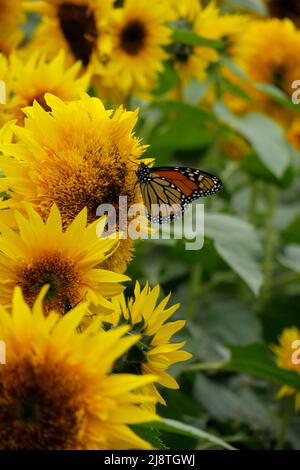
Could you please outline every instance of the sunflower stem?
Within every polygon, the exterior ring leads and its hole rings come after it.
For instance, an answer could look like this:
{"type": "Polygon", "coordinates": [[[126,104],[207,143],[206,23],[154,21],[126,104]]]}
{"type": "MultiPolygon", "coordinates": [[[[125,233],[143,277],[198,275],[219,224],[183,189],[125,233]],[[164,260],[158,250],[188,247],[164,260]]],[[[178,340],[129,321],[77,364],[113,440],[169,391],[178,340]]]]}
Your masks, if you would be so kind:
{"type": "Polygon", "coordinates": [[[283,450],[286,439],[286,435],[289,427],[290,420],[293,414],[294,408],[294,397],[292,396],[287,396],[284,405],[284,410],[282,416],[281,424],[280,426],[275,449],[278,450],[283,450]]]}
{"type": "Polygon", "coordinates": [[[263,269],[264,283],[261,292],[261,303],[264,304],[268,299],[270,294],[272,281],[272,268],[274,255],[274,251],[276,242],[276,236],[274,224],[274,216],[276,207],[277,197],[277,190],[274,186],[270,186],[267,190],[267,210],[265,220],[265,241],[264,250],[263,269]]]}
{"type": "Polygon", "coordinates": [[[190,287],[189,291],[190,293],[189,300],[188,302],[186,311],[189,318],[193,318],[195,314],[196,307],[196,303],[199,296],[200,291],[199,288],[201,281],[201,276],[202,274],[201,265],[198,263],[193,266],[193,267],[190,280],[190,287]]]}

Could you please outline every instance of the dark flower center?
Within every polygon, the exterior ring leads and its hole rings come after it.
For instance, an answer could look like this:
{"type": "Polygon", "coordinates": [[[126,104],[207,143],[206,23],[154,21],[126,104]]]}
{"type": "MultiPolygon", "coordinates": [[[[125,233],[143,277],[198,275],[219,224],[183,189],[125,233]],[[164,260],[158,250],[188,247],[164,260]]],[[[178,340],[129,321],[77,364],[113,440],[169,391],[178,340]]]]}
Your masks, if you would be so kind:
{"type": "Polygon", "coordinates": [[[90,11],[88,7],[80,5],[75,5],[71,3],[63,3],[58,8],[58,16],[61,28],[66,39],[75,58],[81,60],[84,66],[87,66],[90,60],[96,41],[98,35],[94,13],[90,11]]]}
{"type": "Polygon", "coordinates": [[[47,256],[47,255],[36,260],[29,264],[22,264],[17,272],[16,284],[21,286],[26,302],[32,306],[36,297],[44,285],[50,285],[45,297],[44,306],[46,312],[53,309],[67,314],[65,306],[66,298],[72,305],[77,303],[81,300],[79,284],[79,275],[75,268],[74,264],[70,260],[64,259],[58,254],[53,253],[47,256]]]}
{"type": "MultiPolygon", "coordinates": [[[[177,61],[182,63],[186,63],[193,51],[193,46],[185,44],[178,42],[174,42],[173,44],[169,45],[166,49],[171,55],[174,61],[177,61]]],[[[170,22],[170,26],[178,30],[191,31],[193,30],[193,24],[189,21],[184,18],[180,18],[174,22],[170,22]]]]}
{"type": "Polygon", "coordinates": [[[130,55],[137,55],[143,48],[145,44],[147,34],[144,26],[141,22],[137,21],[133,21],[126,25],[121,34],[121,46],[124,51],[130,55]]]}
{"type": "Polygon", "coordinates": [[[78,439],[80,429],[82,429],[83,419],[79,398],[83,388],[73,375],[67,374],[66,370],[58,368],[57,365],[33,364],[30,359],[25,359],[17,363],[12,363],[0,369],[0,450],[42,450],[47,449],[52,450],[75,449],[80,446],[78,439]]]}
{"type": "Polygon", "coordinates": [[[281,18],[293,18],[296,16],[300,16],[300,4],[299,0],[271,0],[269,3],[269,9],[272,16],[275,16],[281,18]]]}
{"type": "Polygon", "coordinates": [[[285,75],[284,71],[282,67],[278,67],[273,71],[272,78],[272,84],[278,88],[281,89],[283,89],[284,85],[284,75],[285,75]]]}

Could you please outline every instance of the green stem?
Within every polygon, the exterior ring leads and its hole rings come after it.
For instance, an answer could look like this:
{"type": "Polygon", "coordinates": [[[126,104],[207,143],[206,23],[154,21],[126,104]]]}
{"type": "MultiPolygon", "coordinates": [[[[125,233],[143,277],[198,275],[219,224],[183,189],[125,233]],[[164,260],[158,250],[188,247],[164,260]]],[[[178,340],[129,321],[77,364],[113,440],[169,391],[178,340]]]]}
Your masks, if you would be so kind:
{"type": "Polygon", "coordinates": [[[272,289],[282,287],[287,285],[292,284],[296,282],[299,283],[300,279],[300,274],[298,273],[287,273],[283,274],[279,277],[273,280],[272,285],[272,289]]]}
{"type": "Polygon", "coordinates": [[[199,298],[199,287],[201,283],[201,276],[202,272],[201,265],[198,263],[193,266],[192,274],[191,275],[190,282],[189,295],[190,293],[189,299],[187,305],[186,312],[188,317],[192,319],[195,314],[196,306],[197,299],[199,298]]]}
{"type": "Polygon", "coordinates": [[[272,269],[276,239],[275,229],[274,224],[274,216],[276,207],[277,199],[277,189],[273,186],[267,187],[267,208],[265,230],[265,244],[264,249],[263,270],[264,282],[261,293],[261,302],[264,303],[267,301],[270,295],[272,280],[272,269]]]}
{"type": "Polygon", "coordinates": [[[287,396],[285,402],[285,408],[282,417],[281,425],[279,431],[275,450],[283,450],[286,439],[286,435],[289,427],[290,420],[293,414],[294,410],[294,397],[292,396],[287,396]]]}
{"type": "Polygon", "coordinates": [[[255,224],[256,220],[256,213],[258,197],[258,185],[255,183],[254,182],[251,186],[249,202],[248,213],[248,219],[250,223],[255,224]]]}

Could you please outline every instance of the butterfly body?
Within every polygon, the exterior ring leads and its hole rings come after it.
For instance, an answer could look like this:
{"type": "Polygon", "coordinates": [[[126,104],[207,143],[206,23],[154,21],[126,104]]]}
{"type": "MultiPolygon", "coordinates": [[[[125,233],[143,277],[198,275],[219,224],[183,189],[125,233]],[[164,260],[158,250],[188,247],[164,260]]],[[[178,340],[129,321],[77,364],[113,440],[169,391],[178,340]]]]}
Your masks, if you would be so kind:
{"type": "Polygon", "coordinates": [[[168,223],[179,218],[185,211],[191,202],[199,198],[208,196],[218,193],[222,188],[222,183],[217,177],[201,170],[187,167],[150,167],[141,162],[136,173],[140,186],[143,199],[149,215],[149,219],[155,223],[168,223]]]}

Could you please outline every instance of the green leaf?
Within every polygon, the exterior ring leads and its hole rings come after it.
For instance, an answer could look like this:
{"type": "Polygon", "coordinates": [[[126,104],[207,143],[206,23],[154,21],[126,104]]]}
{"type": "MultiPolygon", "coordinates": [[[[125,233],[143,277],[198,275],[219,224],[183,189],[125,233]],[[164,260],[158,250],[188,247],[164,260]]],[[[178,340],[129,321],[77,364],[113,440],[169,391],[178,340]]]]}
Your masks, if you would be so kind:
{"type": "Polygon", "coordinates": [[[295,179],[295,172],[293,167],[291,166],[288,167],[280,178],[275,176],[265,165],[259,157],[254,153],[249,153],[246,157],[241,163],[241,167],[248,173],[257,180],[258,179],[274,184],[279,187],[285,189],[289,188],[293,183],[295,179]]]}
{"type": "Polygon", "coordinates": [[[205,236],[213,239],[216,250],[222,258],[245,282],[255,295],[258,295],[263,282],[263,276],[260,261],[262,253],[262,246],[257,233],[252,225],[234,216],[223,214],[214,214],[210,213],[205,215],[205,236]]]}
{"type": "Polygon", "coordinates": [[[196,34],[194,31],[181,28],[170,27],[173,31],[173,41],[177,43],[189,45],[194,46],[202,46],[217,49],[222,49],[227,45],[226,41],[219,40],[215,40],[207,38],[202,37],[196,34]]]}
{"type": "Polygon", "coordinates": [[[164,63],[164,70],[160,75],[159,80],[159,84],[158,88],[153,90],[152,94],[156,96],[160,96],[163,95],[175,87],[177,83],[179,78],[171,62],[172,61],[168,61],[164,63]]]}
{"type": "Polygon", "coordinates": [[[247,346],[230,346],[231,356],[229,362],[223,365],[222,369],[247,374],[264,379],[270,382],[281,386],[285,385],[289,386],[298,391],[300,391],[300,374],[289,370],[280,368],[275,364],[274,357],[266,345],[259,343],[258,343],[247,346]]]}
{"type": "Polygon", "coordinates": [[[155,102],[151,104],[151,108],[163,111],[165,115],[152,131],[148,137],[148,141],[152,147],[156,147],[162,149],[183,150],[190,150],[202,148],[209,144],[213,137],[213,127],[207,125],[207,121],[215,120],[214,116],[207,111],[192,105],[173,101],[155,102]]]}
{"type": "Polygon", "coordinates": [[[289,224],[286,228],[282,234],[282,236],[284,240],[287,244],[299,244],[300,247],[300,215],[297,215],[289,224]]]}
{"type": "Polygon", "coordinates": [[[157,450],[166,450],[169,448],[163,443],[160,430],[154,428],[147,423],[148,424],[140,424],[132,426],[133,429],[136,434],[143,439],[152,444],[153,447],[157,450]]]}
{"type": "Polygon", "coordinates": [[[245,8],[249,10],[259,14],[261,16],[266,16],[268,15],[268,11],[266,6],[263,2],[262,0],[229,0],[228,3],[235,7],[245,8]]]}
{"type": "Polygon", "coordinates": [[[286,247],[283,254],[278,256],[278,259],[281,264],[291,270],[297,273],[300,273],[300,245],[292,244],[286,247]]]}
{"type": "Polygon", "coordinates": [[[190,425],[185,424],[171,419],[160,419],[159,421],[151,423],[150,424],[151,427],[167,432],[181,435],[189,437],[194,438],[200,441],[207,441],[213,443],[222,448],[229,450],[234,450],[236,449],[223,440],[209,433],[190,425]]]}
{"type": "Polygon", "coordinates": [[[230,387],[230,383],[223,384],[218,380],[213,380],[202,374],[198,374],[195,383],[195,397],[202,407],[214,418],[218,421],[225,422],[230,420],[234,420],[239,423],[244,423],[257,432],[258,429],[271,431],[275,426],[264,404],[254,392],[250,389],[249,385],[243,385],[243,380],[238,381],[235,377],[235,386],[230,387]]]}
{"type": "Polygon", "coordinates": [[[261,91],[262,91],[280,105],[284,107],[292,110],[296,113],[298,114],[300,113],[300,109],[299,105],[293,103],[290,97],[284,92],[277,87],[273,85],[261,83],[257,83],[253,85],[255,86],[255,88],[261,91]]]}
{"type": "Polygon", "coordinates": [[[243,117],[235,117],[223,104],[219,102],[214,107],[215,112],[219,119],[240,133],[249,141],[264,164],[276,177],[281,178],[291,161],[292,150],[286,138],[283,130],[279,125],[269,118],[259,113],[251,113],[243,117]]]}

